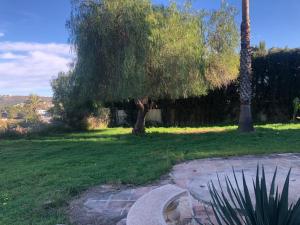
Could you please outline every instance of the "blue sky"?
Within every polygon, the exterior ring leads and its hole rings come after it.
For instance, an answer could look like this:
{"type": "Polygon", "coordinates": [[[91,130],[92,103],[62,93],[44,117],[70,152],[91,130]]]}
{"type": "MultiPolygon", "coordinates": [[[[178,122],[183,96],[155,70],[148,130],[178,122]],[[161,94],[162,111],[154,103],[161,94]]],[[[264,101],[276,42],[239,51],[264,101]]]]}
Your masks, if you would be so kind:
{"type": "MultiPolygon", "coordinates": [[[[68,41],[68,33],[65,27],[66,21],[70,14],[70,0],[0,0],[0,94],[27,95],[31,93],[51,96],[50,80],[57,75],[58,71],[68,71],[68,64],[72,61],[73,55],[69,48],[68,41]]],[[[251,40],[253,45],[257,44],[260,40],[265,40],[268,47],[300,47],[300,0],[250,0],[251,10],[251,26],[252,33],[251,40]]],[[[199,8],[212,9],[220,7],[221,0],[194,0],[194,7],[199,8]]],[[[231,4],[240,9],[241,5],[241,0],[226,0],[231,4]]],[[[169,0],[153,0],[154,3],[162,4],[166,4],[169,0]]],[[[240,22],[240,14],[237,18],[237,22],[240,22]]]]}

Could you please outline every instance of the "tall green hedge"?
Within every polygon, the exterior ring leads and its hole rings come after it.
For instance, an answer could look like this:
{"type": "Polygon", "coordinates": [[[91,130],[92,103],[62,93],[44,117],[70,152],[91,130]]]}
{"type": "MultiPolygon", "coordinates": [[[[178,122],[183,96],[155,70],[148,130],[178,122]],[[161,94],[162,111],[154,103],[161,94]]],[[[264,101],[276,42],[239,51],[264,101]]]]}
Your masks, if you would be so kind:
{"type": "MultiPolygon", "coordinates": [[[[253,61],[253,117],[256,122],[287,122],[291,120],[293,116],[293,101],[296,97],[300,97],[300,49],[277,49],[273,48],[267,52],[258,54],[254,54],[253,61]]],[[[195,126],[204,124],[225,123],[237,122],[239,110],[238,80],[237,81],[228,86],[208,92],[210,93],[206,96],[192,98],[172,100],[165,99],[157,101],[157,107],[162,109],[163,125],[170,125],[195,126]]],[[[131,123],[132,114],[136,112],[130,101],[125,104],[118,104],[118,108],[125,108],[128,115],[128,122],[131,123]]]]}
{"type": "Polygon", "coordinates": [[[271,49],[268,54],[255,57],[253,61],[253,82],[254,98],[253,105],[255,114],[265,114],[269,120],[282,121],[291,120],[293,113],[293,101],[295,98],[300,96],[300,49],[271,49]]]}

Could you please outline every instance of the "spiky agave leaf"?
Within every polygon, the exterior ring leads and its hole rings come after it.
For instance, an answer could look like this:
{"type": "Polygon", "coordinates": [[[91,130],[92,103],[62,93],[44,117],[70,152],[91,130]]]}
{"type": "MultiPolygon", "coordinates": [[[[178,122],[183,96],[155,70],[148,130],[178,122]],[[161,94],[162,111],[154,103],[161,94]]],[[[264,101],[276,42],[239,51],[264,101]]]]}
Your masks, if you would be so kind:
{"type": "MultiPolygon", "coordinates": [[[[288,199],[289,193],[289,184],[291,169],[289,170],[281,193],[279,193],[278,188],[276,184],[277,168],[274,172],[269,193],[268,191],[264,167],[262,166],[261,176],[260,173],[260,167],[257,165],[256,177],[253,181],[253,185],[255,198],[255,202],[252,201],[249,189],[246,180],[244,172],[242,172],[242,178],[243,184],[240,188],[236,174],[233,168],[235,188],[228,176],[225,177],[226,188],[222,187],[218,176],[218,184],[220,188],[219,192],[212,181],[208,186],[212,201],[211,203],[217,225],[300,225],[300,199],[294,204],[289,205],[288,199]]],[[[209,220],[211,225],[215,225],[210,218],[209,220]]]]}

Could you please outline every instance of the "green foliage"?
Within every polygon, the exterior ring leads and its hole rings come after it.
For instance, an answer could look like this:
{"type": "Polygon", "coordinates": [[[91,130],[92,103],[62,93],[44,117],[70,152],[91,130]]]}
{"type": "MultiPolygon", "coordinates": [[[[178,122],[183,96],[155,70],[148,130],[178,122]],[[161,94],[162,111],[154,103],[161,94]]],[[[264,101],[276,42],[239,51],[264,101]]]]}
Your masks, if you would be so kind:
{"type": "Polygon", "coordinates": [[[88,130],[100,129],[101,128],[106,128],[110,125],[112,116],[109,108],[104,108],[102,107],[97,110],[97,111],[93,113],[93,115],[87,118],[87,126],[88,130]]]}
{"type": "Polygon", "coordinates": [[[63,121],[72,126],[73,128],[80,129],[86,128],[85,118],[92,110],[94,105],[92,101],[88,100],[88,96],[86,97],[81,96],[78,85],[77,87],[74,80],[74,73],[70,71],[71,72],[65,73],[60,73],[56,79],[52,80],[51,84],[53,92],[53,99],[52,99],[54,106],[52,112],[54,119],[63,121]]]}
{"type": "Polygon", "coordinates": [[[70,73],[59,73],[57,78],[52,80],[51,84],[53,92],[53,96],[52,101],[54,105],[52,112],[54,116],[59,116],[62,120],[66,119],[69,112],[69,110],[73,111],[73,108],[76,101],[76,97],[73,91],[75,89],[72,81],[71,81],[73,73],[69,72],[70,73]]]}
{"type": "Polygon", "coordinates": [[[224,4],[220,10],[209,13],[200,12],[192,9],[189,3],[180,8],[173,0],[168,7],[153,6],[150,0],[103,0],[99,1],[95,0],[88,1],[74,0],[71,17],[67,23],[70,33],[70,40],[77,54],[75,68],[68,76],[60,75],[58,79],[52,83],[56,104],[56,111],[62,118],[75,122],[79,118],[83,118],[94,110],[94,106],[102,102],[117,102],[125,100],[149,98],[153,100],[165,98],[174,99],[205,95],[209,89],[226,85],[237,77],[238,69],[238,57],[237,53],[238,39],[237,27],[234,22],[235,10],[224,4]],[[67,98],[75,98],[76,102],[72,100],[67,98]],[[63,87],[69,90],[64,91],[63,87]]]}
{"type": "Polygon", "coordinates": [[[20,119],[25,120],[26,123],[35,123],[39,122],[40,119],[38,114],[37,111],[38,108],[41,103],[41,100],[39,96],[35,95],[30,95],[28,99],[25,103],[9,106],[6,107],[5,110],[8,114],[8,118],[11,119],[20,119]]]}
{"type": "Polygon", "coordinates": [[[40,105],[41,101],[41,99],[36,95],[30,95],[28,100],[25,103],[23,107],[24,113],[24,118],[26,123],[36,124],[37,123],[40,121],[40,118],[37,112],[38,106],[40,105]]]}
{"type": "Polygon", "coordinates": [[[300,100],[297,96],[293,101],[293,107],[294,111],[293,114],[293,119],[295,122],[297,114],[300,110],[300,100]]]}
{"type": "Polygon", "coordinates": [[[237,49],[238,44],[239,46],[239,35],[237,26],[235,21],[235,17],[237,13],[235,8],[231,7],[225,1],[219,10],[210,12],[206,27],[203,29],[206,29],[205,36],[206,34],[206,64],[205,71],[206,69],[205,78],[209,82],[211,90],[212,88],[226,86],[233,81],[236,80],[239,73],[239,55],[237,49]]]}
{"type": "Polygon", "coordinates": [[[205,46],[203,17],[201,13],[194,11],[188,7],[180,10],[174,2],[167,8],[161,8],[153,11],[149,19],[152,25],[150,39],[150,59],[148,63],[149,79],[149,83],[150,91],[148,95],[153,98],[166,98],[176,99],[182,97],[205,95],[208,88],[204,76],[204,70],[205,46]]]}
{"type": "Polygon", "coordinates": [[[126,0],[122,1],[114,0],[105,0],[101,1],[77,1],[73,6],[73,10],[71,18],[67,24],[71,32],[71,40],[75,47],[77,54],[77,62],[74,73],[76,84],[80,85],[80,96],[89,96],[93,99],[111,101],[130,98],[140,97],[144,95],[146,75],[146,69],[145,65],[148,57],[150,26],[146,18],[151,12],[151,5],[149,0],[126,0]]]}
{"type": "Polygon", "coordinates": [[[0,146],[1,161],[0,166],[0,185],[1,189],[0,206],[0,225],[41,225],[68,224],[68,216],[66,210],[69,200],[74,197],[74,193],[78,193],[96,185],[111,183],[133,184],[138,185],[147,184],[158,179],[169,171],[173,164],[186,160],[210,157],[220,157],[253,154],[265,154],[279,152],[300,152],[299,136],[300,132],[300,124],[270,124],[263,126],[256,126],[256,134],[242,135],[236,132],[236,126],[218,127],[184,128],[150,128],[148,133],[143,138],[131,135],[131,129],[119,128],[105,129],[86,132],[63,133],[41,136],[32,136],[20,139],[0,139],[0,146]],[[52,203],[50,207],[48,201],[52,203]]]}
{"type": "Polygon", "coordinates": [[[8,114],[8,118],[11,119],[13,119],[19,117],[24,117],[23,113],[22,112],[22,107],[19,105],[16,105],[12,106],[6,107],[6,110],[8,114]]]}
{"type": "Polygon", "coordinates": [[[181,9],[173,2],[167,7],[154,7],[149,0],[133,0],[119,1],[104,0],[99,2],[95,1],[78,1],[73,6],[73,13],[68,23],[71,33],[71,39],[75,46],[78,58],[75,70],[75,82],[82,85],[79,91],[84,95],[88,94],[94,99],[105,101],[116,101],[140,98],[146,96],[154,99],[167,97],[174,99],[181,97],[204,95],[210,87],[226,85],[237,77],[238,71],[238,56],[237,52],[238,40],[238,33],[234,18],[236,14],[234,9],[224,4],[220,10],[205,14],[194,10],[187,4],[181,9]]]}
{"type": "Polygon", "coordinates": [[[40,97],[36,95],[30,95],[27,100],[23,103],[11,106],[6,106],[6,110],[9,116],[8,120],[2,121],[2,125],[0,122],[0,138],[9,138],[7,137],[15,138],[25,136],[29,134],[29,133],[38,132],[45,128],[47,125],[43,123],[37,109],[44,107],[44,103],[40,97]]]}
{"type": "Polygon", "coordinates": [[[262,112],[267,115],[269,119],[286,120],[284,121],[290,120],[294,110],[293,104],[292,103],[295,98],[300,96],[300,53],[299,49],[279,49],[271,48],[267,54],[254,57],[253,62],[253,102],[254,112],[262,112]]]}
{"type": "Polygon", "coordinates": [[[212,206],[216,220],[218,225],[228,224],[229,225],[268,225],[272,224],[289,225],[296,225],[300,224],[300,199],[294,204],[289,205],[288,199],[289,191],[290,170],[287,176],[281,193],[279,193],[278,189],[275,185],[275,181],[277,172],[276,168],[268,194],[267,185],[264,169],[262,166],[262,174],[260,178],[259,165],[257,169],[256,179],[253,183],[255,198],[255,205],[251,199],[249,189],[246,182],[244,171],[242,176],[243,182],[243,189],[239,186],[235,172],[234,172],[235,187],[232,181],[226,176],[226,188],[227,192],[225,192],[219,183],[221,190],[219,193],[213,183],[209,184],[209,189],[212,200],[212,206]]]}
{"type": "Polygon", "coordinates": [[[253,56],[256,57],[260,57],[265,56],[268,52],[267,48],[266,47],[266,42],[264,41],[260,41],[258,46],[255,46],[253,49],[253,56]]]}

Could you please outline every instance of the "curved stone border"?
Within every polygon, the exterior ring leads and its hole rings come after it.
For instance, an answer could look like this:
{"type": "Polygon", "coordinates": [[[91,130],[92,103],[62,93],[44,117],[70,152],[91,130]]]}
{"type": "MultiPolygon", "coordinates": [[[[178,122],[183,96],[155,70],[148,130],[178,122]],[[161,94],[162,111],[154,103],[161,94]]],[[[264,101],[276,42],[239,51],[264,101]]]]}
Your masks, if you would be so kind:
{"type": "MultiPolygon", "coordinates": [[[[138,198],[154,189],[167,184],[174,184],[184,189],[188,189],[193,194],[198,196],[196,197],[203,200],[200,203],[192,198],[192,203],[195,214],[197,218],[201,219],[202,223],[207,223],[205,207],[205,202],[209,201],[209,194],[207,188],[207,182],[212,179],[216,181],[216,175],[218,172],[221,178],[224,174],[231,175],[233,165],[239,174],[243,168],[246,174],[250,179],[255,174],[257,163],[264,164],[267,177],[271,177],[276,166],[278,166],[278,182],[282,183],[289,168],[293,168],[291,176],[290,190],[290,194],[291,199],[297,199],[300,195],[299,189],[300,183],[300,154],[271,154],[273,155],[247,156],[223,158],[213,158],[188,161],[174,166],[169,176],[165,176],[157,183],[148,186],[138,187],[123,186],[118,187],[107,185],[103,185],[92,188],[81,194],[81,196],[71,202],[69,212],[71,223],[77,225],[126,225],[126,216],[130,208],[138,198]]],[[[181,207],[180,211],[185,208],[181,207]]]]}
{"type": "Polygon", "coordinates": [[[143,196],[137,200],[130,210],[127,217],[127,225],[167,225],[165,218],[164,213],[167,207],[174,201],[187,192],[187,191],[183,189],[173,185],[169,184],[158,188],[151,191],[143,196]]]}

